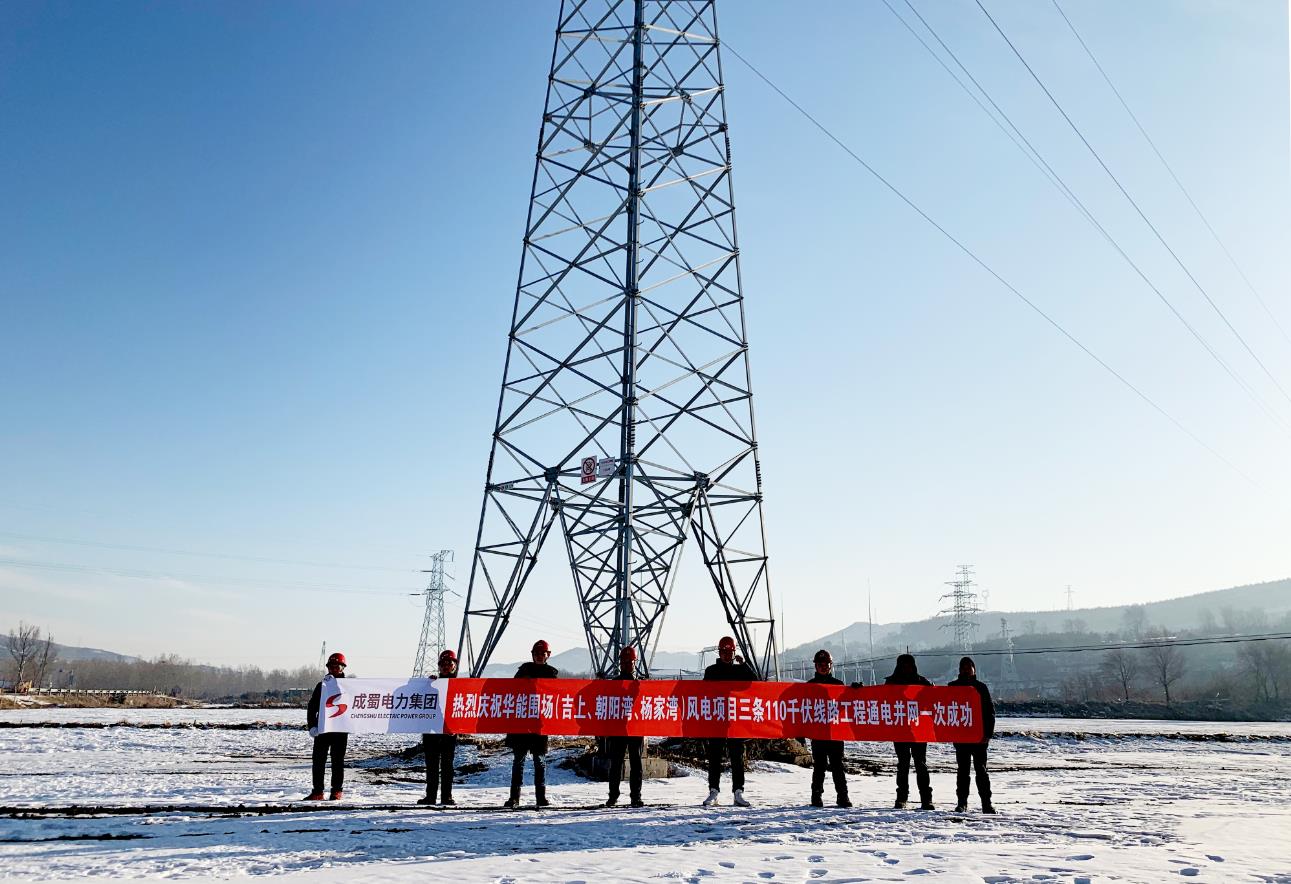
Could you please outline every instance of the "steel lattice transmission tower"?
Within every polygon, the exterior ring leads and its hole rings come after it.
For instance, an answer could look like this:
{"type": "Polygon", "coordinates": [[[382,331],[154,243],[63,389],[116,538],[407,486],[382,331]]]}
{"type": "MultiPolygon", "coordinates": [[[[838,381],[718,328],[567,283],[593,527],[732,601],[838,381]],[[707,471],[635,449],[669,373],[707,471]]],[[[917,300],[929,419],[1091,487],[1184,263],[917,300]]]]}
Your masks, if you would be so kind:
{"type": "Polygon", "coordinates": [[[460,645],[472,673],[478,675],[493,654],[551,530],[564,541],[595,672],[614,671],[621,647],[638,646],[645,671],[669,603],[680,553],[689,538],[697,550],[744,656],[763,678],[778,670],[772,611],[734,210],[730,153],[714,3],[701,0],[565,0],[561,7],[540,134],[518,284],[460,645]]]}
{"type": "Polygon", "coordinates": [[[449,592],[445,580],[445,563],[453,559],[453,550],[442,550],[431,556],[431,568],[423,572],[430,575],[425,592],[425,611],[420,638],[413,669],[413,677],[421,677],[436,673],[434,667],[440,653],[447,647],[444,596],[449,592]],[[429,673],[427,667],[427,660],[431,661],[429,673]]]}
{"type": "Polygon", "coordinates": [[[1014,654],[1015,648],[1012,632],[1008,624],[1007,618],[1000,618],[1002,642],[1006,653],[1002,656],[1001,671],[1001,694],[1004,688],[1016,688],[1018,680],[1014,654]]]}
{"type": "Polygon", "coordinates": [[[978,625],[976,616],[980,611],[974,589],[972,565],[960,565],[956,579],[946,583],[953,590],[941,597],[942,601],[950,604],[939,613],[951,618],[949,623],[943,624],[943,628],[950,628],[953,632],[955,645],[960,652],[966,654],[972,651],[974,633],[978,625]]]}

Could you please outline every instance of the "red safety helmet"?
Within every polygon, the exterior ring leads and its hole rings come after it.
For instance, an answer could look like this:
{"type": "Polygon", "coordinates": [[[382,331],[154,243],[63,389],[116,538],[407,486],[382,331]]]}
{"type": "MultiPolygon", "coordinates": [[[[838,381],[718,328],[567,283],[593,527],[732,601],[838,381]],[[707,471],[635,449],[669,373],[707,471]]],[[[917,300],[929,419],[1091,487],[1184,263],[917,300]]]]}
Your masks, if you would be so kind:
{"type": "Polygon", "coordinates": [[[550,650],[548,642],[544,640],[537,640],[532,647],[531,653],[550,653],[550,650]]]}
{"type": "Polygon", "coordinates": [[[718,643],[718,651],[730,650],[733,651],[736,647],[736,643],[734,637],[726,636],[720,639],[718,643]]]}
{"type": "Polygon", "coordinates": [[[828,663],[832,664],[832,655],[827,649],[820,649],[815,654],[813,660],[814,663],[828,663]]]}
{"type": "Polygon", "coordinates": [[[456,663],[457,661],[457,656],[454,651],[450,649],[445,649],[439,656],[439,661],[442,662],[446,660],[456,663]]]}
{"type": "Polygon", "coordinates": [[[339,652],[335,652],[328,657],[327,661],[327,665],[336,664],[344,668],[347,664],[344,654],[339,652]]]}
{"type": "Polygon", "coordinates": [[[638,658],[638,653],[636,648],[632,646],[627,646],[621,649],[619,657],[621,662],[626,663],[628,662],[635,663],[638,658]]]}

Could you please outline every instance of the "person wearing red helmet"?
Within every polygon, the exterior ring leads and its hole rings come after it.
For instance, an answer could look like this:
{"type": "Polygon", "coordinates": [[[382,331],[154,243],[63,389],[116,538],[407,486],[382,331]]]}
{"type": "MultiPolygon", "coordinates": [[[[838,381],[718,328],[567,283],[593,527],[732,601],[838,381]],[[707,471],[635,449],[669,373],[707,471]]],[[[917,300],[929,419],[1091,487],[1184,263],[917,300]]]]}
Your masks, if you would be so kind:
{"type": "MultiPolygon", "coordinates": [[[[457,735],[445,732],[438,734],[422,734],[422,743],[426,767],[426,795],[416,803],[423,805],[433,805],[438,797],[441,805],[452,805],[456,803],[452,795],[455,750],[457,745],[457,735]]],[[[438,656],[438,678],[445,679],[453,677],[457,674],[458,664],[456,652],[447,648],[438,656]]]]}
{"type": "MultiPolygon", "coordinates": [[[[632,807],[642,807],[641,791],[642,787],[642,753],[644,737],[615,736],[607,738],[607,750],[610,760],[608,777],[609,793],[605,806],[612,807],[617,804],[620,792],[625,750],[629,760],[630,803],[632,807]]],[[[635,646],[622,647],[619,657],[619,673],[614,678],[621,680],[638,680],[636,669],[638,654],[635,646]]]]}
{"type": "MultiPolygon", "coordinates": [[[[822,807],[825,771],[827,767],[832,770],[832,777],[836,792],[836,803],[838,807],[851,807],[843,764],[844,742],[840,740],[811,739],[813,766],[811,790],[811,806],[822,807]]],[[[829,650],[821,649],[814,656],[815,675],[806,683],[815,684],[843,685],[842,681],[832,675],[833,663],[829,650]]]]}
{"type": "MultiPolygon", "coordinates": [[[[717,803],[719,794],[723,755],[729,756],[734,803],[739,806],[750,806],[743,793],[745,768],[745,740],[732,738],[719,738],[707,740],[709,794],[702,804],[707,807],[717,803]]],[[[705,669],[704,681],[758,681],[756,673],[742,660],[736,661],[736,644],[733,637],[725,636],[717,642],[718,660],[705,669]]]]}
{"type": "MultiPolygon", "coordinates": [[[[314,740],[312,755],[312,792],[304,799],[310,801],[323,800],[325,775],[329,753],[331,757],[331,781],[330,800],[340,800],[343,796],[344,760],[348,739],[348,733],[321,733],[319,727],[319,720],[322,686],[321,681],[313,690],[307,709],[307,727],[314,740]]],[[[345,677],[346,659],[343,653],[337,652],[330,655],[326,662],[327,677],[337,679],[345,677]]]]}
{"type": "MultiPolygon", "coordinates": [[[[505,743],[513,750],[513,763],[509,797],[503,806],[507,808],[515,808],[519,806],[525,755],[531,754],[533,762],[533,771],[536,806],[540,808],[549,806],[545,790],[545,757],[548,747],[548,737],[538,734],[508,734],[505,743]]],[[[548,643],[544,640],[536,641],[531,650],[531,661],[521,664],[514,678],[559,678],[559,671],[547,662],[551,655],[548,643]]]]}

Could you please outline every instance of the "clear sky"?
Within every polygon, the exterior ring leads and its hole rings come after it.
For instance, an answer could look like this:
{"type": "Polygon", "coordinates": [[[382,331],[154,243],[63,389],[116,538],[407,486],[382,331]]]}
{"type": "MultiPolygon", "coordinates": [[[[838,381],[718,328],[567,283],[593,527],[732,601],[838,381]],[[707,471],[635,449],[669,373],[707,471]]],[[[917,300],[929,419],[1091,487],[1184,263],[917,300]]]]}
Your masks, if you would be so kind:
{"type": "MultiPolygon", "coordinates": [[[[346,651],[360,675],[405,672],[416,647],[426,554],[452,547],[464,591],[501,371],[557,6],[555,2],[10,3],[0,4],[0,630],[22,619],[50,628],[57,640],[149,656],[170,651],[208,662],[293,666],[314,661],[321,641],[346,651]]],[[[867,581],[882,622],[930,616],[957,564],[973,563],[994,609],[1062,608],[1069,583],[1078,607],[1156,599],[1291,575],[1291,406],[1126,202],[971,0],[913,0],[921,13],[1142,270],[1253,393],[1244,392],[1103,239],[879,2],[721,2],[722,38],[1086,345],[1233,466],[1229,466],[1143,402],[929,227],[734,58],[724,60],[773,583],[793,645],[864,617],[867,581]]],[[[1071,19],[1268,305],[1276,324],[1213,241],[1049,2],[983,0],[1041,78],[1283,389],[1291,392],[1287,8],[1282,0],[1062,0],[1071,19]]],[[[540,635],[560,650],[582,643],[573,593],[553,544],[498,656],[515,660],[540,635]]],[[[661,647],[683,651],[712,643],[725,629],[697,560],[686,559],[661,647]]]]}

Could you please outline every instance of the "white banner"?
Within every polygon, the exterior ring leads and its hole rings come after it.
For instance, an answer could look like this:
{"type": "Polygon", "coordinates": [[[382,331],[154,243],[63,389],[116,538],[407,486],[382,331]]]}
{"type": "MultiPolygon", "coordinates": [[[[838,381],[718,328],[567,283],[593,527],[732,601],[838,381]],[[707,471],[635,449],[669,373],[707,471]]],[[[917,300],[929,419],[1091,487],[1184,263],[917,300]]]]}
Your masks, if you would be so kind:
{"type": "Polygon", "coordinates": [[[392,733],[405,734],[442,733],[447,690],[450,681],[431,678],[351,678],[335,679],[328,677],[321,684],[318,733],[392,733]]]}

